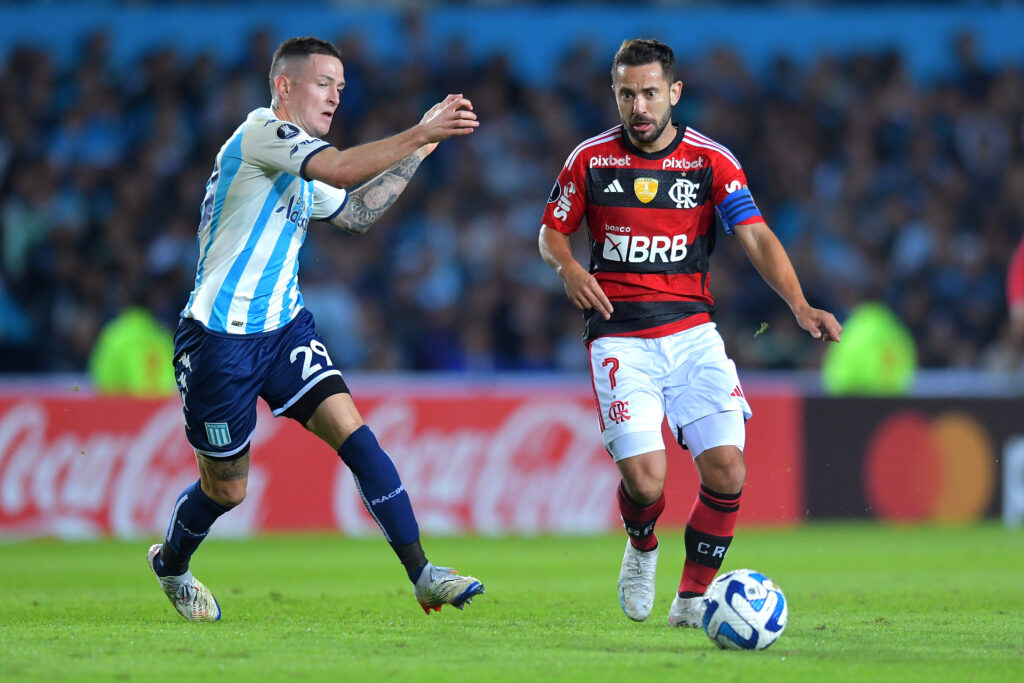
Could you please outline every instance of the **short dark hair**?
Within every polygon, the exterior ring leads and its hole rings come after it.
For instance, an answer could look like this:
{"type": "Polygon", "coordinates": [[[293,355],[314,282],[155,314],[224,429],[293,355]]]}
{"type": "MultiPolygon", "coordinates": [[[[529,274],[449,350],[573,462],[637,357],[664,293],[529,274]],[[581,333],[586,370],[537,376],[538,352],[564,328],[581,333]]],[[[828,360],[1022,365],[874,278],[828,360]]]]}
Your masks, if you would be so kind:
{"type": "Polygon", "coordinates": [[[656,62],[660,63],[666,79],[669,83],[673,83],[675,79],[675,60],[673,51],[669,46],[655,39],[630,39],[623,41],[613,60],[612,69],[612,78],[614,79],[616,70],[620,65],[627,66],[640,66],[656,62]]]}
{"type": "Polygon", "coordinates": [[[269,74],[269,82],[272,98],[276,96],[274,81],[283,70],[285,61],[293,57],[306,57],[316,54],[332,56],[341,61],[341,54],[335,45],[327,41],[311,36],[305,37],[295,37],[285,40],[274,53],[269,74]]]}

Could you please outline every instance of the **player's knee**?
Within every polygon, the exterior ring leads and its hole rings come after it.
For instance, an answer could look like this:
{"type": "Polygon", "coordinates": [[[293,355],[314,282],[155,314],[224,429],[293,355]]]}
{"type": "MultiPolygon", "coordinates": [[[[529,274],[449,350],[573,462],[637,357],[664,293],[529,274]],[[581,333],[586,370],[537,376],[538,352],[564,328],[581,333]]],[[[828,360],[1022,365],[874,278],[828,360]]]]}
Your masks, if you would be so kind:
{"type": "Polygon", "coordinates": [[[703,484],[714,491],[722,493],[735,493],[740,491],[745,483],[746,469],[745,462],[739,449],[732,447],[719,447],[706,451],[700,455],[698,464],[703,484]]]}
{"type": "Polygon", "coordinates": [[[246,496],[246,480],[235,480],[231,481],[218,481],[211,483],[209,491],[205,491],[210,498],[219,504],[225,507],[232,508],[242,503],[246,496]]]}
{"type": "Polygon", "coordinates": [[[628,480],[624,479],[624,482],[627,494],[636,502],[642,505],[650,505],[659,499],[663,492],[664,484],[664,480],[654,476],[642,475],[632,477],[628,480]]]}

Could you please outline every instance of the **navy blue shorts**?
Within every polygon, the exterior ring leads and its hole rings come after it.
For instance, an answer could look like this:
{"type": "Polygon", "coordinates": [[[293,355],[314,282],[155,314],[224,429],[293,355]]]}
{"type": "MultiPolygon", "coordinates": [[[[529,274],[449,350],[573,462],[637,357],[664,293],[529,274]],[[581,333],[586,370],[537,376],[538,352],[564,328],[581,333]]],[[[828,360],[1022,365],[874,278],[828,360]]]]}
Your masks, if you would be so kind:
{"type": "Polygon", "coordinates": [[[321,337],[316,331],[312,314],[303,308],[295,319],[280,329],[264,334],[241,337],[213,333],[192,319],[182,319],[175,334],[173,360],[179,391],[182,396],[188,441],[197,452],[214,457],[228,457],[242,453],[248,444],[256,425],[256,397],[263,397],[276,417],[284,413],[318,384],[329,377],[338,376],[333,381],[346,390],[339,371],[333,364],[321,337]]]}

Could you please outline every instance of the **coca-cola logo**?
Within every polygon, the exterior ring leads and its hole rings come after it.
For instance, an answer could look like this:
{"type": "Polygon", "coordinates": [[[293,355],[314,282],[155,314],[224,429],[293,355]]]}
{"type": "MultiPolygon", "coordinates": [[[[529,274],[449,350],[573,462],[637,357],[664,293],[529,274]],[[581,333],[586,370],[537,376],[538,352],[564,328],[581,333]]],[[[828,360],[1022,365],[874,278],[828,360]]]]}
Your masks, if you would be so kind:
{"type": "MultiPolygon", "coordinates": [[[[616,523],[613,493],[620,475],[603,450],[595,416],[587,405],[573,401],[529,400],[505,415],[503,420],[486,428],[424,424],[413,401],[383,401],[365,416],[383,448],[391,455],[409,492],[421,529],[430,533],[579,532],[605,531],[616,523]]],[[[337,468],[333,506],[336,524],[347,533],[375,532],[374,521],[364,512],[363,504],[347,467],[337,468]]]]}
{"type": "MultiPolygon", "coordinates": [[[[87,399],[60,401],[25,400],[8,404],[0,413],[0,534],[22,536],[55,535],[65,537],[89,537],[110,533],[123,537],[163,534],[176,498],[198,475],[193,453],[184,437],[180,402],[118,402],[120,409],[104,413],[87,399]]],[[[259,503],[267,484],[267,475],[258,465],[250,468],[247,504],[217,523],[217,535],[249,533],[259,525],[259,503]]],[[[275,430],[272,419],[264,419],[253,439],[254,444],[270,437],[275,430]]]]}

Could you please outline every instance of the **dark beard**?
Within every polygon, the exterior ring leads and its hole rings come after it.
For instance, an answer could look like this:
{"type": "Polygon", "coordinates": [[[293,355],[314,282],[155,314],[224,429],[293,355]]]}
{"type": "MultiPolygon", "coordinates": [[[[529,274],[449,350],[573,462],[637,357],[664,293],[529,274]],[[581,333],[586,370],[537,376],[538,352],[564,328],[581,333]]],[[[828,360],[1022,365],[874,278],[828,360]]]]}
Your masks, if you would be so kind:
{"type": "MultiPolygon", "coordinates": [[[[655,121],[653,127],[646,133],[641,135],[630,126],[626,126],[629,132],[636,142],[641,143],[650,143],[658,139],[664,131],[671,119],[672,112],[670,108],[665,114],[660,121],[655,121]]],[[[646,119],[636,119],[631,121],[631,124],[636,122],[647,121],[646,119]]]]}

